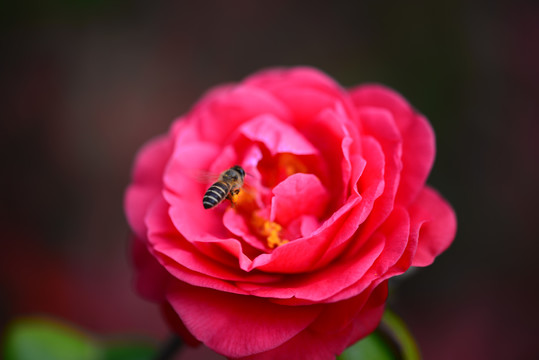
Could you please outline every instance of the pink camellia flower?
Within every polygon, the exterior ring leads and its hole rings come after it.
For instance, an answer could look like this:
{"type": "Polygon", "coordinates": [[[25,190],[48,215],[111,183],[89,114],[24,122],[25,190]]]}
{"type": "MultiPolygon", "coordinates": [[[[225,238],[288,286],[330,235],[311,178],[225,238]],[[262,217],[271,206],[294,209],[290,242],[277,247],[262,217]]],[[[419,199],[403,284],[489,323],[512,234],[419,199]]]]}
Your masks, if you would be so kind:
{"type": "Polygon", "coordinates": [[[387,294],[387,279],[403,273],[412,266],[427,266],[451,244],[456,230],[456,218],[449,204],[433,189],[424,185],[435,155],[434,133],[427,120],[419,114],[395,91],[379,85],[365,85],[346,90],[320,71],[300,66],[290,69],[273,69],[257,73],[240,83],[218,87],[209,92],[184,116],[175,121],[168,133],[151,141],[140,150],[135,162],[132,182],[126,191],[125,210],[132,229],[138,290],[143,296],[161,304],[173,326],[188,342],[201,342],[213,350],[230,358],[253,359],[330,359],[375,329],[382,315],[387,294]],[[201,183],[196,173],[221,173],[236,164],[246,171],[245,183],[234,205],[227,200],[212,209],[204,209],[202,199],[211,183],[201,183]]]}

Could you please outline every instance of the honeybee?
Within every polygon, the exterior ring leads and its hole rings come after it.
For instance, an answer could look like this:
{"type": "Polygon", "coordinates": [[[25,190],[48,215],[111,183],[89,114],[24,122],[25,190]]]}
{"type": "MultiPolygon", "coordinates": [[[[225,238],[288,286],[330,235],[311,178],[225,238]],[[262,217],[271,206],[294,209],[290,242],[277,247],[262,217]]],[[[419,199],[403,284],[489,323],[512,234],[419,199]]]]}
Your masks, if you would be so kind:
{"type": "Polygon", "coordinates": [[[223,200],[228,199],[232,201],[232,196],[237,195],[240,191],[240,189],[243,185],[245,176],[245,172],[243,168],[237,165],[236,165],[221,173],[218,180],[209,187],[203,198],[203,205],[206,210],[214,207],[221,203],[223,200]]]}

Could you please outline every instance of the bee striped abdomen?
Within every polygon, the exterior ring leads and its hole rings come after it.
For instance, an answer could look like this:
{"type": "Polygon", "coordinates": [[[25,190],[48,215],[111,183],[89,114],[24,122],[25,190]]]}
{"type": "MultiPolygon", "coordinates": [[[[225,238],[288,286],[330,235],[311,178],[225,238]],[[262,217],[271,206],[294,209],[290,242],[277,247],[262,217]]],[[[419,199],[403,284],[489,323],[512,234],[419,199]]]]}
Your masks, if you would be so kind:
{"type": "Polygon", "coordinates": [[[206,192],[203,198],[203,205],[205,209],[209,209],[217,205],[224,200],[227,196],[230,190],[230,186],[224,182],[220,181],[213,184],[206,192]]]}

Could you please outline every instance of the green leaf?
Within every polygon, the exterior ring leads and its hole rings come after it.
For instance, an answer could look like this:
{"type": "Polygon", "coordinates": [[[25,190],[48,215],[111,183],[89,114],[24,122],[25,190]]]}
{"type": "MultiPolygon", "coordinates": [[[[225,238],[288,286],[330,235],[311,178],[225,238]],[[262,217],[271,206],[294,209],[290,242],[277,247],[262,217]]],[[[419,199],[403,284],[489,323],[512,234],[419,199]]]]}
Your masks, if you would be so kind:
{"type": "Polygon", "coordinates": [[[127,342],[113,342],[106,345],[105,349],[104,360],[149,360],[155,358],[156,351],[154,347],[148,344],[141,343],[127,342]]]}
{"type": "Polygon", "coordinates": [[[98,360],[102,359],[102,352],[95,341],[74,329],[50,320],[40,319],[24,319],[16,321],[7,330],[4,341],[4,358],[7,360],[71,360],[75,359],[84,360],[98,360]]]}
{"type": "Polygon", "coordinates": [[[382,335],[377,330],[344,351],[337,359],[342,360],[356,360],[365,359],[388,360],[394,360],[399,359],[398,354],[395,353],[393,349],[389,347],[382,335]]]}
{"type": "Polygon", "coordinates": [[[7,330],[4,340],[3,358],[7,360],[126,360],[150,360],[156,355],[156,349],[146,341],[137,339],[113,340],[100,341],[69,326],[53,320],[40,318],[29,318],[15,321],[7,330]]]}
{"type": "Polygon", "coordinates": [[[371,359],[382,360],[395,360],[399,359],[406,360],[420,360],[421,358],[419,350],[412,336],[401,319],[391,311],[386,310],[379,326],[375,331],[365,338],[361,340],[344,351],[341,355],[336,358],[339,360],[367,360],[371,359]]]}

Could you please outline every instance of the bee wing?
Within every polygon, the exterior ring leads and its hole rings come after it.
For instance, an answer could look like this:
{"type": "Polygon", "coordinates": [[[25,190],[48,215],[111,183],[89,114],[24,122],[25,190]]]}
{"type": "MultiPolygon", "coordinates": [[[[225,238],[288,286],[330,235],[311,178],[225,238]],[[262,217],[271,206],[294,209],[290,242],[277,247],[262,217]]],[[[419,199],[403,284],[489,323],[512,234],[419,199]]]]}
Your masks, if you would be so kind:
{"type": "Polygon", "coordinates": [[[213,183],[217,181],[220,175],[219,173],[215,173],[198,169],[192,169],[188,171],[189,176],[197,182],[203,184],[209,184],[213,183]]]}

